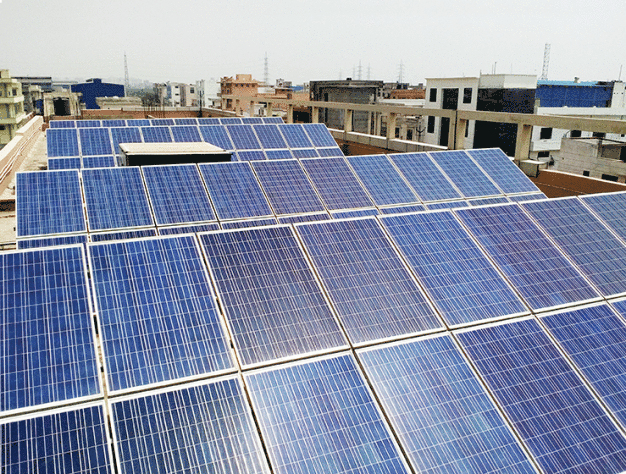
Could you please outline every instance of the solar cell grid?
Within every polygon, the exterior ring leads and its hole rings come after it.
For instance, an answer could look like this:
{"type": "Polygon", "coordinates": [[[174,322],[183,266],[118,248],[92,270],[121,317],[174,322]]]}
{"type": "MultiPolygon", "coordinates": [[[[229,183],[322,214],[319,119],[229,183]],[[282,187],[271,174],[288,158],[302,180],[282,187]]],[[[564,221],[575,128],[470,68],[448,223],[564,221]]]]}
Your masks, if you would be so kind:
{"type": "Polygon", "coordinates": [[[314,146],[308,137],[301,124],[282,124],[279,128],[287,143],[290,148],[310,148],[314,146]]]}
{"type": "Polygon", "coordinates": [[[117,127],[126,127],[127,125],[126,120],[110,119],[112,120],[102,120],[101,122],[101,126],[104,127],[108,128],[117,127]]]}
{"type": "Polygon", "coordinates": [[[514,202],[518,202],[543,199],[548,199],[546,195],[543,193],[533,193],[531,194],[526,194],[512,195],[508,196],[509,199],[514,202]]]}
{"type": "Polygon", "coordinates": [[[409,153],[405,154],[390,154],[389,157],[412,187],[416,192],[420,199],[425,202],[452,199],[462,199],[461,195],[452,184],[449,180],[433,162],[427,153],[409,153]]]}
{"type": "Polygon", "coordinates": [[[77,120],[76,123],[76,127],[79,128],[92,128],[101,127],[101,121],[99,120],[77,120]]]}
{"type": "Polygon", "coordinates": [[[195,163],[186,165],[146,166],[142,168],[145,181],[156,220],[157,225],[163,225],[211,221],[216,220],[209,198],[195,163]]]}
{"type": "Polygon", "coordinates": [[[312,124],[302,124],[302,126],[311,141],[315,147],[337,147],[337,144],[327,128],[324,124],[310,123],[312,124]]]}
{"type": "Polygon", "coordinates": [[[174,126],[175,124],[174,120],[172,119],[151,119],[150,122],[151,122],[151,126],[174,126]]]}
{"type": "Polygon", "coordinates": [[[294,158],[293,153],[288,149],[266,149],[264,152],[268,160],[277,160],[290,159],[294,158]]]}
{"type": "Polygon", "coordinates": [[[109,155],[113,154],[113,149],[111,143],[110,129],[106,128],[81,128],[79,132],[82,156],[94,156],[109,155]]]}
{"type": "Polygon", "coordinates": [[[308,158],[319,157],[319,155],[316,149],[312,148],[308,149],[293,149],[291,150],[294,157],[299,159],[304,158],[308,158]]]}
{"type": "Polygon", "coordinates": [[[332,147],[328,148],[317,148],[317,151],[320,157],[343,157],[344,155],[340,148],[338,147],[332,147]]]}
{"type": "Polygon", "coordinates": [[[221,223],[223,230],[234,229],[238,229],[255,227],[268,226],[277,224],[276,218],[271,218],[255,219],[251,219],[231,221],[224,221],[221,223]]]}
{"type": "Polygon", "coordinates": [[[80,152],[78,142],[78,133],[76,129],[70,128],[55,128],[46,131],[46,135],[47,157],[75,157],[80,155],[80,152]]]}
{"type": "Polygon", "coordinates": [[[541,468],[546,472],[620,472],[626,469],[626,440],[613,422],[534,319],[526,319],[504,324],[494,325],[457,333],[457,337],[499,404],[541,468]]]}
{"type": "Polygon", "coordinates": [[[237,150],[260,150],[263,148],[257,138],[251,125],[226,125],[226,128],[237,150]]]}
{"type": "Polygon", "coordinates": [[[126,121],[127,125],[127,126],[138,127],[150,127],[150,120],[148,119],[130,119],[126,121]]]}
{"type": "Polygon", "coordinates": [[[76,128],[76,122],[72,120],[50,120],[49,124],[50,128],[76,128]]]}
{"type": "Polygon", "coordinates": [[[56,246],[79,244],[86,246],[88,239],[86,234],[81,234],[79,235],[73,235],[54,237],[35,239],[18,239],[16,243],[18,249],[26,249],[56,246]]]}
{"type": "Polygon", "coordinates": [[[411,462],[417,472],[440,473],[475,474],[508,472],[513,473],[535,473],[534,468],[484,388],[449,335],[416,339],[410,342],[359,351],[358,356],[411,462]]]}
{"type": "Polygon", "coordinates": [[[89,245],[90,267],[95,290],[108,387],[111,393],[228,371],[233,368],[233,361],[225,331],[217,309],[210,281],[194,236],[185,236],[150,238],[89,245]]]}
{"type": "Polygon", "coordinates": [[[241,364],[246,367],[347,346],[339,327],[290,226],[275,226],[205,234],[199,236],[212,272],[241,364]]]}
{"type": "Polygon", "coordinates": [[[186,125],[184,126],[176,126],[170,127],[173,137],[175,142],[203,142],[202,137],[201,137],[197,126],[186,125]]]}
{"type": "Polygon", "coordinates": [[[176,118],[175,120],[174,118],[175,125],[198,125],[198,122],[196,118],[176,118]]]}
{"type": "Polygon", "coordinates": [[[154,126],[150,127],[143,127],[141,128],[143,139],[145,143],[165,143],[172,142],[173,140],[169,127],[161,126],[154,126]]]}
{"type": "Polygon", "coordinates": [[[379,218],[407,260],[422,285],[449,326],[458,326],[491,319],[517,315],[528,312],[519,299],[470,237],[449,211],[386,216],[379,218]]]}
{"type": "Polygon", "coordinates": [[[373,207],[373,203],[349,167],[344,158],[329,158],[325,159],[307,159],[301,160],[302,165],[311,179],[328,210],[351,209],[366,207],[373,207]]]}
{"type": "Polygon", "coordinates": [[[580,198],[585,205],[601,218],[603,222],[615,232],[621,239],[626,241],[626,193],[622,192],[614,193],[599,194],[583,196],[580,198]]]}
{"type": "Polygon", "coordinates": [[[374,218],[342,221],[330,221],[321,223],[297,225],[296,229],[304,244],[306,249],[353,344],[357,344],[440,329],[442,325],[414,280],[374,218]]]}
{"type": "Polygon", "coordinates": [[[220,118],[219,120],[221,124],[226,125],[235,125],[242,124],[243,122],[241,118],[235,117],[228,117],[224,118],[220,118]]]}
{"type": "Polygon", "coordinates": [[[149,229],[133,230],[127,231],[115,232],[95,233],[91,233],[90,236],[91,242],[101,242],[119,240],[135,239],[137,238],[152,237],[157,235],[156,231],[153,227],[149,229]]]}
{"type": "Polygon", "coordinates": [[[598,298],[598,294],[565,257],[516,204],[511,204],[458,210],[454,211],[508,278],[530,307],[535,310],[545,310],[561,306],[598,298]],[[537,252],[538,247],[542,252],[537,252]]]}
{"type": "Polygon", "coordinates": [[[279,130],[277,125],[273,124],[255,124],[253,128],[263,149],[286,149],[288,146],[279,130]]]}
{"type": "Polygon", "coordinates": [[[488,196],[503,194],[501,190],[497,188],[484,172],[479,168],[463,150],[457,151],[446,151],[429,153],[433,160],[442,168],[444,172],[466,198],[488,196]]]}
{"type": "Polygon", "coordinates": [[[508,198],[504,196],[500,196],[502,197],[497,197],[477,199],[467,200],[468,204],[472,207],[480,206],[485,205],[502,204],[510,202],[508,198]]]}
{"type": "Polygon", "coordinates": [[[360,209],[340,211],[330,211],[331,216],[335,219],[354,218],[372,216],[379,215],[378,209],[373,208],[371,209],[360,209]]]}
{"type": "Polygon", "coordinates": [[[77,170],[81,169],[81,157],[61,157],[57,158],[48,158],[48,170],[71,170],[73,169],[77,170]]]}
{"type": "Polygon", "coordinates": [[[504,153],[500,148],[493,148],[491,149],[474,149],[466,151],[470,156],[479,166],[497,185],[505,194],[510,194],[528,192],[540,192],[537,187],[504,153]]]}
{"type": "Polygon", "coordinates": [[[246,151],[239,151],[235,153],[238,161],[261,161],[267,158],[265,154],[262,150],[250,150],[246,151]]]}
{"type": "Polygon", "coordinates": [[[198,123],[200,126],[207,125],[220,125],[220,120],[221,119],[217,118],[205,117],[207,118],[198,118],[198,123]]]}
{"type": "Polygon", "coordinates": [[[225,150],[234,150],[234,146],[224,126],[212,126],[200,126],[199,129],[205,142],[216,146],[225,150]]]}
{"type": "Polygon", "coordinates": [[[426,204],[426,208],[429,210],[438,210],[458,208],[463,208],[470,207],[467,201],[457,201],[445,201],[426,204]]]}
{"type": "Polygon", "coordinates": [[[245,377],[274,472],[284,474],[297,472],[368,473],[382,472],[389,473],[410,472],[353,358],[347,354],[334,357],[251,374],[245,377]]]}
{"type": "Polygon", "coordinates": [[[260,117],[242,117],[241,120],[243,124],[262,124],[264,123],[264,119],[260,117]]]}
{"type": "Polygon", "coordinates": [[[121,128],[111,128],[111,137],[113,145],[114,152],[117,154],[122,154],[119,146],[120,143],[139,143],[143,142],[141,133],[139,127],[125,127],[121,128]]]}
{"type": "Polygon", "coordinates": [[[189,233],[193,233],[211,231],[220,230],[220,225],[216,222],[214,223],[203,224],[186,226],[181,226],[163,227],[159,228],[159,235],[173,235],[189,233]]]}
{"type": "Polygon", "coordinates": [[[303,214],[290,216],[286,216],[278,217],[278,222],[281,224],[291,224],[303,222],[319,221],[330,220],[329,214],[325,213],[319,213],[317,214],[303,214]]]}
{"type": "Polygon", "coordinates": [[[90,168],[102,168],[117,167],[117,160],[115,156],[94,156],[92,157],[85,157],[82,159],[83,163],[83,168],[87,169],[90,168]]]}
{"type": "Polygon", "coordinates": [[[280,125],[285,124],[284,120],[281,117],[264,117],[263,120],[264,123],[269,123],[282,124],[280,125]]]}
{"type": "Polygon", "coordinates": [[[379,209],[381,214],[393,214],[408,213],[426,211],[426,206],[419,204],[414,204],[412,205],[403,206],[385,207],[380,207],[379,209]]]}

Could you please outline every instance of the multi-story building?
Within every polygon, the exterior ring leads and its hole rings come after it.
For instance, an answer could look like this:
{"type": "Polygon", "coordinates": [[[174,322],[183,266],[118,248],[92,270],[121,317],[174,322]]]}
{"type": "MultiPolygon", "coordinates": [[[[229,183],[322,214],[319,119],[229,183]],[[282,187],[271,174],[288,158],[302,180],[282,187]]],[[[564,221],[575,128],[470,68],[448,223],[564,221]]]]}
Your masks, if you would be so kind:
{"type": "MultiPolygon", "coordinates": [[[[251,74],[236,74],[236,77],[222,77],[220,83],[220,97],[229,95],[238,96],[257,96],[259,92],[259,82],[253,79],[251,74]]],[[[230,99],[222,100],[222,109],[233,111],[236,105],[234,100],[230,99]]],[[[242,110],[249,110],[250,106],[249,102],[239,104],[242,110]]]]}
{"type": "Polygon", "coordinates": [[[26,117],[24,110],[24,98],[21,83],[16,79],[11,77],[8,70],[0,70],[0,149],[15,137],[17,131],[26,117]]]}
{"type": "Polygon", "coordinates": [[[559,171],[617,182],[626,182],[626,141],[620,141],[602,138],[562,138],[559,156],[554,161],[554,168],[559,171]]]}
{"type": "Polygon", "coordinates": [[[107,83],[103,83],[101,79],[95,78],[93,79],[88,79],[85,83],[73,84],[71,86],[71,92],[82,94],[82,101],[86,109],[100,109],[95,98],[102,97],[125,97],[125,89],[124,85],[107,83]]]}

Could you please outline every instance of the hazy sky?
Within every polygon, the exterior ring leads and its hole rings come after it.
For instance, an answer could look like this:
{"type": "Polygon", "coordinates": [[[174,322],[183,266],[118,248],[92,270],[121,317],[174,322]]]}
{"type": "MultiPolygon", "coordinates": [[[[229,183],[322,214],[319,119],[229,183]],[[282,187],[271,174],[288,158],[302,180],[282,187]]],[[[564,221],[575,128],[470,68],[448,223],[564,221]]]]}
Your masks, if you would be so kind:
{"type": "MultiPolygon", "coordinates": [[[[269,61],[269,77],[272,82],[279,77],[298,83],[357,75],[360,60],[364,80],[370,67],[370,79],[393,81],[397,79],[402,62],[404,82],[418,83],[429,77],[475,76],[482,72],[515,73],[541,75],[545,43],[551,43],[549,79],[570,80],[577,76],[584,80],[616,80],[626,59],[626,0],[515,0],[404,0],[315,0],[311,1],[199,0],[0,0],[0,68],[9,68],[12,75],[46,75],[55,78],[124,77],[124,51],[131,78],[160,82],[171,81],[188,82],[249,72],[258,80],[263,80],[265,52],[269,61]]],[[[626,66],[620,79],[626,79],[626,66]]]]}

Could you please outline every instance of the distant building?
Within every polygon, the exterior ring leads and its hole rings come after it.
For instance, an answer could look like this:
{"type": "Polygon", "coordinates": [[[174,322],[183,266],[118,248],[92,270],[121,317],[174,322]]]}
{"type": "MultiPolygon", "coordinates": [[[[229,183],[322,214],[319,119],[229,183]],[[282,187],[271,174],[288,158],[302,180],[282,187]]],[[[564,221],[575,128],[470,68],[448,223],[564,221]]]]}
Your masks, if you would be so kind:
{"type": "Polygon", "coordinates": [[[43,111],[44,119],[47,120],[54,117],[76,117],[81,115],[80,93],[73,93],[68,90],[60,90],[43,94],[43,111]]]}
{"type": "Polygon", "coordinates": [[[626,141],[621,141],[598,138],[563,138],[560,150],[560,156],[554,160],[554,169],[564,172],[624,183],[626,179],[626,141]]]}
{"type": "Polygon", "coordinates": [[[16,79],[11,77],[8,70],[0,70],[0,148],[10,142],[15,136],[17,131],[26,117],[24,109],[24,97],[22,93],[22,84],[16,79]]]}
{"type": "Polygon", "coordinates": [[[15,77],[22,85],[23,90],[25,90],[27,86],[39,86],[42,93],[48,92],[52,92],[54,89],[52,77],[44,76],[18,76],[20,77],[15,77]]]}
{"type": "Polygon", "coordinates": [[[142,107],[142,102],[140,97],[98,97],[96,101],[100,109],[107,110],[120,110],[124,108],[135,107],[142,107]]]}
{"type": "Polygon", "coordinates": [[[71,92],[82,94],[82,101],[86,109],[98,109],[99,107],[96,101],[96,98],[101,97],[125,97],[125,92],[124,85],[107,83],[103,83],[101,79],[96,78],[92,79],[88,79],[85,83],[73,84],[71,86],[71,92]]]}
{"type": "Polygon", "coordinates": [[[198,101],[197,86],[193,84],[180,83],[174,82],[168,82],[166,89],[166,97],[169,101],[171,106],[178,107],[193,107],[198,106],[198,101]]]}
{"type": "MultiPolygon", "coordinates": [[[[257,96],[259,92],[259,82],[253,79],[251,74],[238,74],[234,77],[222,77],[220,83],[220,98],[227,95],[240,96],[257,96]]],[[[222,110],[235,111],[235,102],[231,99],[222,99],[222,110]]],[[[250,102],[240,103],[241,110],[249,110],[250,106],[250,102]]]]}

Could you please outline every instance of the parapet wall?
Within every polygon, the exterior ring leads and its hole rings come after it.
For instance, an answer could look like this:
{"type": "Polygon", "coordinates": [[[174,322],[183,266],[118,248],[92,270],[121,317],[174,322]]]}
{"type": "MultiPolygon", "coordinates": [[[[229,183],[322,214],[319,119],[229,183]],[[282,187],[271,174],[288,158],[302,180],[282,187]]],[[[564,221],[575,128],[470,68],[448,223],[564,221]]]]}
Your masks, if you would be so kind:
{"type": "Polygon", "coordinates": [[[42,133],[43,117],[39,116],[35,116],[25,125],[18,130],[15,137],[4,147],[0,151],[0,196],[9,184],[16,172],[36,141],[38,135],[42,133]]]}

